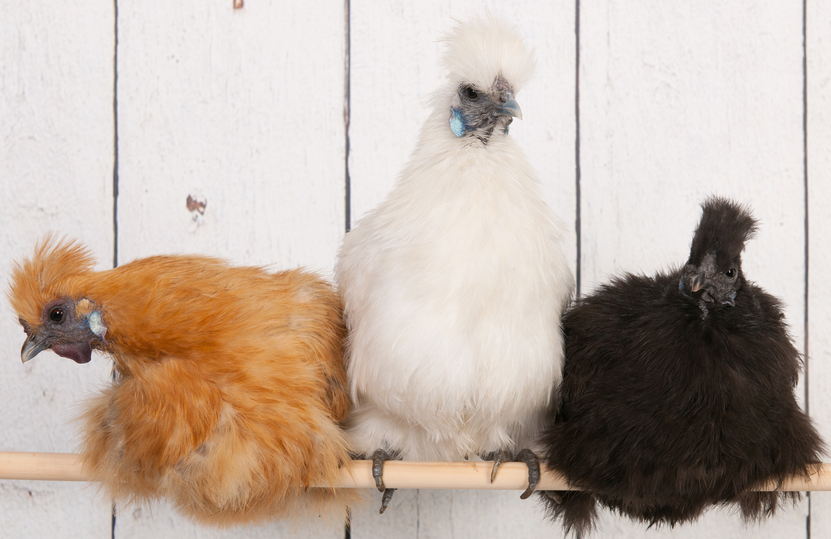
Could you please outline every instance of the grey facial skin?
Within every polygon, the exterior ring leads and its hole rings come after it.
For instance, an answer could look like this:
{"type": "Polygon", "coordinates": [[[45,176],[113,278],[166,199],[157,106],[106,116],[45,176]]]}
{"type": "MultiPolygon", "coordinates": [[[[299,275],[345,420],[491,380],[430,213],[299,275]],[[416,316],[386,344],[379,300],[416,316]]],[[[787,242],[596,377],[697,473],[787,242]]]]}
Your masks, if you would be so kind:
{"type": "Polygon", "coordinates": [[[45,307],[39,327],[35,329],[21,318],[20,322],[27,334],[27,338],[21,350],[21,359],[24,363],[32,359],[44,350],[50,349],[60,356],[71,359],[79,364],[88,363],[91,359],[92,343],[99,338],[90,329],[87,321],[78,319],[75,315],[75,301],[67,298],[51,302],[45,307]]]}
{"type": "Polygon", "coordinates": [[[513,95],[513,90],[509,83],[502,77],[498,76],[490,88],[481,89],[472,84],[466,83],[461,85],[451,105],[451,125],[455,120],[454,133],[458,136],[462,136],[478,140],[483,144],[487,144],[494,131],[506,134],[513,117],[522,118],[521,110],[513,95]]]}

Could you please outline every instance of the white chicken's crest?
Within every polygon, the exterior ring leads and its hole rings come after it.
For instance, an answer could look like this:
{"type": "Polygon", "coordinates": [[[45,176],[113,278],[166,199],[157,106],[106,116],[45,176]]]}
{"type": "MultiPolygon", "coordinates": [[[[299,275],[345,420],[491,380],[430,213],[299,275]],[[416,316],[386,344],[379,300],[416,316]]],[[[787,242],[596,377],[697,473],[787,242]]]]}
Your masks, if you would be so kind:
{"type": "Polygon", "coordinates": [[[443,40],[447,46],[442,62],[451,80],[458,83],[469,82],[481,87],[490,86],[499,74],[513,84],[514,92],[518,93],[531,76],[535,67],[534,55],[524,44],[518,28],[492,14],[488,14],[464,24],[459,24],[443,40]]]}

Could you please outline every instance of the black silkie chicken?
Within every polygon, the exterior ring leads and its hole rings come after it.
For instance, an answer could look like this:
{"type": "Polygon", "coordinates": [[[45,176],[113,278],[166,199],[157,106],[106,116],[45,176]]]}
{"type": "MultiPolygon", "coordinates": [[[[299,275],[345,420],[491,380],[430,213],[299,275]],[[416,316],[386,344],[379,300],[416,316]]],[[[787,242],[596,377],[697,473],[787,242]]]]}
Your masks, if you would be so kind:
{"type": "Polygon", "coordinates": [[[789,336],[779,301],[743,277],[740,256],[757,223],[745,208],[729,200],[711,197],[703,205],[703,215],[692,242],[689,260],[683,268],[653,277],[626,274],[599,288],[593,295],[578,300],[564,315],[565,364],[557,411],[552,407],[542,441],[546,465],[562,472],[571,485],[583,491],[541,492],[549,517],[560,519],[565,530],[581,534],[593,528],[599,504],[647,524],[675,524],[695,520],[710,504],[737,504],[746,520],[772,515],[780,501],[797,499],[796,493],[749,491],[769,481],[781,481],[790,474],[807,475],[817,467],[824,445],[808,417],[799,407],[793,393],[802,361],[789,336]]]}

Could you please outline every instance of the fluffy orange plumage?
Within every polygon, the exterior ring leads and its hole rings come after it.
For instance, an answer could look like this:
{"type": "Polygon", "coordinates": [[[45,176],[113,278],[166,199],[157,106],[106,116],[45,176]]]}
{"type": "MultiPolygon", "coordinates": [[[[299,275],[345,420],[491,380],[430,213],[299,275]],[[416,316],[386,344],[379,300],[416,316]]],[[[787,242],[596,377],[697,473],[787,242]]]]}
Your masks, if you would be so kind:
{"type": "Polygon", "coordinates": [[[350,453],[339,424],[346,416],[349,406],[342,355],[344,332],[341,301],[330,285],[302,269],[270,274],[257,267],[231,267],[217,259],[199,256],[159,256],[138,260],[112,270],[94,272],[92,254],[78,243],[47,237],[36,246],[34,257],[14,266],[9,297],[28,336],[22,352],[24,361],[47,348],[81,363],[89,360],[90,349],[99,349],[114,358],[117,381],[93,401],[84,415],[83,457],[86,465],[109,494],[120,500],[145,501],[166,496],[184,513],[203,523],[224,526],[270,518],[322,514],[328,517],[343,517],[354,491],[306,488],[315,484],[332,484],[350,453]]]}

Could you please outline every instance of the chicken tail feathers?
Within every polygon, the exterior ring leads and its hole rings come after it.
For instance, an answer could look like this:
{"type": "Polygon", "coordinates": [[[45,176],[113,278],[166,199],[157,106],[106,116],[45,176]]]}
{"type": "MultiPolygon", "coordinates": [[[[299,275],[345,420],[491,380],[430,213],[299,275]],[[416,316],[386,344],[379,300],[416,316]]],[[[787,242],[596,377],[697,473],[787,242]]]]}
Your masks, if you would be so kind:
{"type": "Polygon", "coordinates": [[[582,491],[541,491],[540,496],[544,505],[547,516],[553,520],[560,520],[566,536],[571,532],[575,538],[583,537],[595,527],[595,520],[597,516],[597,507],[595,497],[590,493],[582,491]]]}

